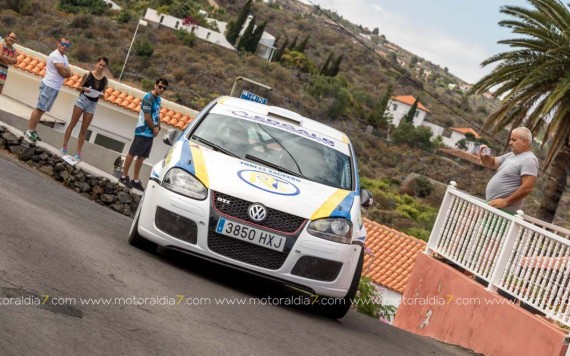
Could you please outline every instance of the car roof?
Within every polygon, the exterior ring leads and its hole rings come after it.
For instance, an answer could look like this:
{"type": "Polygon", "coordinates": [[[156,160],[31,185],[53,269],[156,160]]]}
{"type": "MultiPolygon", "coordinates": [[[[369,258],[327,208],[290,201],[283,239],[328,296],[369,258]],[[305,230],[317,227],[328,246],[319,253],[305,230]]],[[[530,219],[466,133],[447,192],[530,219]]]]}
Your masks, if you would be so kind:
{"type": "Polygon", "coordinates": [[[349,145],[350,141],[347,135],[340,131],[327,125],[303,116],[295,112],[281,107],[262,104],[251,101],[233,97],[224,96],[217,99],[218,105],[228,106],[237,108],[258,114],[264,115],[287,124],[307,129],[311,131],[316,132],[345,143],[349,145]]]}

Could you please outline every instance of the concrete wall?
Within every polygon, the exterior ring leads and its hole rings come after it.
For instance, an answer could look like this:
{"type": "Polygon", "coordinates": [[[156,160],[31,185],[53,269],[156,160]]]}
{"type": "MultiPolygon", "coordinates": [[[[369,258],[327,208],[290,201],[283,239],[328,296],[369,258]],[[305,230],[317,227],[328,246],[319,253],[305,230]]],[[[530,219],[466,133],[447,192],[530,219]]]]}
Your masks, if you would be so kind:
{"type": "Polygon", "coordinates": [[[436,125],[432,123],[425,121],[420,125],[427,127],[429,127],[432,131],[432,138],[434,138],[438,136],[442,136],[444,131],[444,129],[442,126],[436,125]]]}
{"type": "MultiPolygon", "coordinates": [[[[86,142],[83,149],[82,156],[83,161],[104,172],[111,173],[114,167],[113,163],[118,156],[126,156],[134,135],[134,129],[138,114],[119,106],[100,100],[93,120],[89,129],[96,134],[91,137],[92,143],[98,133],[125,143],[122,152],[114,151],[99,145],[86,142]]],[[[42,78],[28,72],[11,67],[1,98],[7,100],[0,108],[15,115],[7,115],[8,124],[19,130],[25,131],[32,110],[37,103],[39,85],[42,78]]],[[[64,133],[70,120],[73,108],[80,93],[76,90],[63,85],[51,111],[43,115],[42,120],[59,122],[52,128],[42,125],[38,125],[38,131],[44,142],[58,149],[62,146],[64,133]]],[[[143,166],[141,172],[141,179],[146,182],[153,165],[164,157],[169,148],[161,139],[163,134],[172,127],[165,124],[154,142],[151,154],[143,166]]],[[[123,84],[114,80],[110,80],[108,85],[131,96],[142,98],[145,92],[123,84]]],[[[189,108],[163,99],[162,106],[191,117],[195,117],[198,112],[189,108]]],[[[77,146],[77,137],[81,124],[81,120],[74,130],[68,146],[70,154],[74,154],[77,146]]],[[[17,50],[46,61],[46,55],[21,46],[17,45],[17,50]]],[[[87,70],[71,65],[72,72],[82,76],[87,70]]]]}
{"type": "Polygon", "coordinates": [[[446,342],[462,346],[487,355],[527,355],[531,356],[542,355],[565,355],[569,346],[564,341],[568,333],[536,316],[516,305],[508,303],[506,299],[495,293],[487,291],[483,286],[444,263],[424,254],[420,254],[417,258],[393,324],[395,326],[420,335],[432,337],[446,342]]]}
{"type": "MultiPolygon", "coordinates": [[[[125,146],[121,154],[126,155],[133,137],[138,114],[113,104],[100,100],[92,122],[90,126],[90,130],[104,134],[125,143],[125,146]]],[[[3,93],[12,98],[33,108],[36,104],[39,90],[39,85],[41,78],[30,73],[17,69],[11,68],[9,74],[3,93]]],[[[53,107],[49,114],[64,123],[54,125],[54,130],[65,132],[79,94],[78,90],[63,86],[53,107]]],[[[156,139],[154,143],[153,149],[148,160],[148,164],[154,164],[164,157],[165,152],[168,150],[168,146],[164,145],[161,140],[156,139]]],[[[76,137],[80,128],[79,122],[72,135],[76,137]]],[[[168,128],[163,128],[164,133],[168,128]]],[[[141,98],[143,94],[141,90],[140,94],[141,98]]]]}
{"type": "Polygon", "coordinates": [[[444,137],[444,144],[452,148],[456,148],[456,143],[461,140],[466,138],[465,135],[455,131],[452,131],[452,132],[449,138],[444,137]]]}
{"type": "MultiPolygon", "coordinates": [[[[451,135],[449,138],[445,137],[443,137],[443,143],[449,147],[452,148],[457,148],[456,143],[463,139],[467,138],[464,134],[454,131],[452,131],[451,135]]],[[[467,142],[467,152],[475,154],[478,154],[478,152],[480,144],[473,142],[467,142]]]]}

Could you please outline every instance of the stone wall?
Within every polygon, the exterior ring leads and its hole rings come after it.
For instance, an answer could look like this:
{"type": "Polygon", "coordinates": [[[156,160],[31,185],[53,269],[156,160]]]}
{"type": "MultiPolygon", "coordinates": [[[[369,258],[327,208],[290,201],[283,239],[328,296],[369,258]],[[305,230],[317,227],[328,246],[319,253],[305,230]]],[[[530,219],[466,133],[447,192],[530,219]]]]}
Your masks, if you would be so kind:
{"type": "Polygon", "coordinates": [[[133,217],[141,198],[140,193],[132,191],[117,181],[88,172],[76,166],[72,166],[61,158],[61,156],[27,141],[22,136],[18,137],[4,126],[0,126],[0,149],[7,150],[22,161],[48,175],[58,182],[97,203],[112,209],[124,215],[133,217]]]}

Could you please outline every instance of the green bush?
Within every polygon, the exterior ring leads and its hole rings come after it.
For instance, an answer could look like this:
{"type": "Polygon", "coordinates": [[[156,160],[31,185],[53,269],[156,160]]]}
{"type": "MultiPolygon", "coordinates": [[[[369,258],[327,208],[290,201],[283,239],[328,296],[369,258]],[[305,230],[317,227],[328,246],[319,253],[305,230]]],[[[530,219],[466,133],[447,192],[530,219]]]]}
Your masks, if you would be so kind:
{"type": "Polygon", "coordinates": [[[396,192],[399,188],[400,182],[391,178],[375,179],[377,180],[361,177],[361,187],[371,192],[373,196],[374,203],[371,208],[366,209],[366,216],[371,219],[380,223],[386,224],[395,229],[420,239],[427,239],[437,216],[438,209],[426,204],[415,198],[406,194],[403,195],[396,192]]]}
{"type": "Polygon", "coordinates": [[[142,40],[144,41],[139,41],[135,42],[134,49],[135,53],[137,56],[146,57],[151,57],[154,52],[154,48],[151,43],[147,40],[142,40]]]}
{"type": "Polygon", "coordinates": [[[412,183],[410,184],[410,188],[417,197],[421,197],[421,198],[429,196],[432,192],[433,191],[433,187],[429,180],[422,176],[418,177],[419,178],[414,179],[412,183]]]}
{"type": "Polygon", "coordinates": [[[425,229],[417,227],[412,227],[408,228],[403,230],[405,231],[401,231],[408,235],[412,236],[416,238],[427,242],[431,233],[432,232],[425,229]]]}
{"type": "Polygon", "coordinates": [[[289,68],[296,69],[304,73],[316,73],[317,69],[316,65],[303,53],[296,51],[292,51],[286,50],[284,54],[283,54],[281,58],[281,62],[284,66],[289,68]]]}
{"type": "Polygon", "coordinates": [[[370,278],[364,276],[360,278],[358,290],[353,306],[358,312],[376,319],[380,318],[389,321],[395,316],[396,308],[393,306],[385,306],[380,303],[381,295],[374,286],[370,278]]]}
{"type": "Polygon", "coordinates": [[[120,11],[116,18],[116,21],[121,24],[125,24],[131,21],[133,17],[130,11],[124,9],[120,11]]]}
{"type": "Polygon", "coordinates": [[[409,146],[409,147],[422,149],[430,152],[434,149],[433,143],[431,140],[432,132],[430,128],[422,126],[416,127],[411,123],[405,122],[401,122],[394,132],[392,136],[394,143],[399,144],[405,144],[409,146]]]}
{"type": "Polygon", "coordinates": [[[59,8],[63,11],[70,13],[88,13],[94,15],[100,16],[108,9],[108,5],[102,0],[59,0],[59,8]]]}
{"type": "Polygon", "coordinates": [[[178,31],[177,29],[176,35],[177,39],[184,43],[185,46],[192,47],[195,43],[197,38],[195,34],[189,32],[183,29],[179,29],[178,31]]]}
{"type": "Polygon", "coordinates": [[[71,27],[76,28],[82,29],[86,29],[92,26],[92,17],[88,15],[77,15],[71,22],[71,27]]]}
{"type": "Polygon", "coordinates": [[[8,0],[4,1],[8,7],[9,8],[18,13],[21,15],[30,15],[34,13],[33,8],[35,4],[32,4],[31,0],[8,0]]]}

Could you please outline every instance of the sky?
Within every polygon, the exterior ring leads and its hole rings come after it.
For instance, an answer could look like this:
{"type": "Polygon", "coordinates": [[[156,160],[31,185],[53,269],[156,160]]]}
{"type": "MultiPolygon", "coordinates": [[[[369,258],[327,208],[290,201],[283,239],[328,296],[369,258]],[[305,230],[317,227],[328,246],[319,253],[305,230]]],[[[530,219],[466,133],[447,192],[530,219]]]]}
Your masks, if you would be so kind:
{"type": "Polygon", "coordinates": [[[318,4],[324,9],[334,10],[344,18],[357,25],[361,25],[370,29],[379,28],[379,33],[385,35],[387,40],[442,67],[447,67],[451,73],[469,83],[474,83],[493,69],[489,66],[482,68],[480,64],[486,59],[500,52],[509,51],[509,46],[499,45],[497,41],[514,37],[509,30],[498,25],[499,21],[508,18],[498,10],[504,5],[513,5],[529,7],[527,0],[435,0],[431,1],[421,0],[300,0],[301,2],[318,4]]]}

